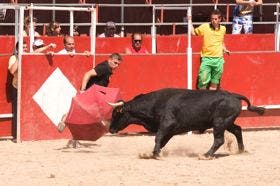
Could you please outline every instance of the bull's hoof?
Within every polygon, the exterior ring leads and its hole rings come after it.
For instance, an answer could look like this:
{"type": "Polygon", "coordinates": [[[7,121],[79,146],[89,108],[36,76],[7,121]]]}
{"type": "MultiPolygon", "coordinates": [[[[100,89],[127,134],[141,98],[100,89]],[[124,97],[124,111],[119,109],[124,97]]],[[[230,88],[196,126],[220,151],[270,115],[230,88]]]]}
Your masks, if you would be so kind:
{"type": "Polygon", "coordinates": [[[225,130],[224,136],[224,140],[225,140],[223,145],[225,150],[232,154],[234,154],[238,153],[238,145],[236,139],[234,135],[226,131],[225,130]]]}
{"type": "Polygon", "coordinates": [[[246,150],[239,150],[237,154],[242,154],[246,155],[247,154],[251,154],[246,150]]]}
{"type": "Polygon", "coordinates": [[[211,156],[203,154],[199,154],[198,159],[201,160],[212,160],[216,158],[213,156],[211,156]]]}
{"type": "Polygon", "coordinates": [[[140,159],[154,159],[158,160],[159,159],[159,155],[149,154],[143,153],[145,154],[139,154],[138,157],[140,159]]]}

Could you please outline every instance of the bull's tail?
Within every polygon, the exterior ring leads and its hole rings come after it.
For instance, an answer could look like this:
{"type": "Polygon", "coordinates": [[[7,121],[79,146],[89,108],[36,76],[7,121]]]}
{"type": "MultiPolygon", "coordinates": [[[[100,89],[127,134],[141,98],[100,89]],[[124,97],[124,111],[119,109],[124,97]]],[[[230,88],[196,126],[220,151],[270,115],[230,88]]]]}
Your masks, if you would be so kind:
{"type": "Polygon", "coordinates": [[[247,106],[248,104],[247,109],[252,112],[256,112],[260,115],[263,115],[265,111],[265,108],[263,107],[252,106],[248,98],[244,96],[239,94],[233,93],[233,94],[236,98],[240,100],[244,100],[247,104],[247,106]]]}

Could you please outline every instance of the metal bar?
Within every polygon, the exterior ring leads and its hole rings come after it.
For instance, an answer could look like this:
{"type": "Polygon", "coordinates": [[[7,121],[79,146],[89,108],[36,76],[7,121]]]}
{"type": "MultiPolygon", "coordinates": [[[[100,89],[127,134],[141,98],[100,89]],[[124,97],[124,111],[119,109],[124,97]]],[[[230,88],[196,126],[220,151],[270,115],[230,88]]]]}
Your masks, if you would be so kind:
{"type": "Polygon", "coordinates": [[[21,79],[22,75],[21,72],[21,68],[22,62],[21,64],[23,49],[23,30],[24,22],[23,24],[24,16],[24,7],[20,7],[19,18],[19,36],[18,59],[18,83],[17,92],[18,90],[17,99],[17,126],[16,128],[17,132],[16,141],[19,142],[20,142],[21,138],[21,134],[20,132],[21,126],[21,122],[20,118],[21,114],[21,106],[20,108],[21,102],[21,79]]]}
{"type": "Polygon", "coordinates": [[[98,20],[99,16],[99,7],[97,3],[96,8],[96,23],[100,22],[99,21],[99,18],[98,20]]]}
{"type": "Polygon", "coordinates": [[[26,9],[33,10],[49,10],[64,11],[90,11],[89,8],[83,8],[67,7],[56,7],[40,6],[36,6],[32,5],[34,6],[27,6],[26,9]]]}
{"type": "MultiPolygon", "coordinates": [[[[33,9],[30,9],[29,12],[29,16],[30,20],[29,25],[29,36],[30,42],[29,46],[30,48],[30,52],[33,52],[33,48],[32,45],[33,47],[34,37],[35,32],[34,34],[34,29],[33,14],[33,9]]],[[[33,7],[33,4],[31,4],[30,7],[33,7]]],[[[25,26],[27,26],[26,24],[25,26]]]]}
{"type": "Polygon", "coordinates": [[[16,44],[18,41],[19,26],[19,9],[15,9],[15,27],[14,25],[15,34],[14,32],[15,38],[15,45],[13,46],[16,46],[16,44]]]}
{"type": "MultiPolygon", "coordinates": [[[[188,45],[187,50],[187,79],[188,79],[187,83],[187,87],[188,89],[192,89],[192,52],[191,35],[192,26],[192,22],[189,18],[188,23],[188,42],[187,47],[188,45]]],[[[192,9],[193,8],[189,7],[187,9],[187,16],[192,16],[192,9]]]]}
{"type": "Polygon", "coordinates": [[[280,48],[280,30],[279,19],[280,3],[277,3],[276,10],[276,16],[275,31],[275,51],[279,52],[280,48]]]}
{"type": "Polygon", "coordinates": [[[176,25],[174,23],[172,26],[172,35],[175,35],[176,33],[176,25]]]}
{"type": "Polygon", "coordinates": [[[94,68],[95,64],[95,59],[96,43],[96,9],[94,8],[92,8],[91,15],[91,25],[92,25],[90,29],[90,33],[91,45],[91,54],[94,55],[93,66],[94,68]]]}
{"type": "Polygon", "coordinates": [[[70,13],[70,21],[69,19],[70,25],[70,31],[69,35],[72,36],[73,36],[74,30],[73,26],[74,28],[74,11],[71,10],[69,13],[70,13]]]}
{"type": "Polygon", "coordinates": [[[13,114],[12,113],[8,113],[6,114],[0,114],[0,118],[2,119],[3,118],[12,118],[13,116],[13,114]]]}
{"type": "MultiPolygon", "coordinates": [[[[54,9],[52,12],[52,21],[54,22],[56,19],[56,14],[54,9]]],[[[57,4],[56,3],[56,0],[53,0],[53,5],[57,4]]],[[[53,7],[55,7],[54,5],[53,7]]]]}
{"type": "Polygon", "coordinates": [[[160,16],[161,14],[160,18],[160,22],[163,23],[163,18],[164,20],[163,15],[164,17],[164,12],[163,5],[160,10],[160,16]]]}
{"type": "MultiPolygon", "coordinates": [[[[121,0],[121,5],[122,3],[121,10],[121,23],[124,23],[124,0],[121,0]]],[[[122,26],[121,29],[121,37],[124,37],[124,26],[122,26]]]]}
{"type": "Polygon", "coordinates": [[[230,9],[228,4],[226,7],[226,22],[229,22],[229,11],[230,9]]]}
{"type": "MultiPolygon", "coordinates": [[[[190,4],[182,3],[184,4],[163,4],[159,3],[161,4],[127,4],[124,6],[129,7],[150,7],[154,6],[158,7],[163,5],[164,6],[178,6],[176,7],[185,6],[190,6],[190,4]]],[[[60,7],[68,7],[66,8],[73,7],[80,7],[82,8],[87,7],[91,8],[93,4],[75,4],[71,3],[67,4],[60,3],[56,3],[55,6],[60,7]]],[[[99,6],[102,7],[120,7],[123,5],[119,4],[104,4],[100,3],[99,6]]],[[[191,5],[192,7],[199,6],[199,7],[204,6],[213,6],[213,3],[197,3],[191,5]]],[[[33,3],[34,6],[40,6],[51,7],[55,4],[49,3],[33,3]]],[[[276,6],[277,3],[265,3],[261,6],[276,6]]],[[[8,3],[3,3],[3,8],[5,8],[8,6],[18,6],[16,5],[11,5],[8,3]]],[[[28,6],[31,4],[24,3],[20,3],[20,6],[28,6]]],[[[219,6],[226,6],[228,3],[219,3],[219,6]]],[[[233,3],[229,3],[230,7],[231,6],[235,6],[237,4],[233,3]]],[[[2,9],[2,6],[1,7],[2,9]]]]}
{"type": "Polygon", "coordinates": [[[153,9],[152,14],[153,14],[152,21],[151,33],[152,39],[152,54],[156,54],[156,34],[155,19],[155,8],[153,5],[153,9]]]}

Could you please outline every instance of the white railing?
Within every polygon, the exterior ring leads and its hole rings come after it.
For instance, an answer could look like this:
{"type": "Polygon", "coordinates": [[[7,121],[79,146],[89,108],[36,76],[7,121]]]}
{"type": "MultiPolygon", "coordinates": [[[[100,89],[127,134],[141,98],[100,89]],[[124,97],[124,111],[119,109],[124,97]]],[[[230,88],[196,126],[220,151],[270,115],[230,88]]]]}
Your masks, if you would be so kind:
{"type": "Polygon", "coordinates": [[[277,3],[276,8],[276,12],[273,14],[276,16],[275,31],[275,51],[279,52],[280,50],[280,26],[279,22],[280,10],[280,3],[277,3]]]}

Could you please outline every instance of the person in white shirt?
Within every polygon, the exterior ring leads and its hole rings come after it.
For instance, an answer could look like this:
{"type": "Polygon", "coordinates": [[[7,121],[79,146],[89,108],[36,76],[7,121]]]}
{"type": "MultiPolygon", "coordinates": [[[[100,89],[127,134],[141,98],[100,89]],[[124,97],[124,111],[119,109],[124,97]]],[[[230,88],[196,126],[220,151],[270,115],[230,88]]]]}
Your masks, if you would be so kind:
{"type": "MultiPolygon", "coordinates": [[[[74,37],[70,36],[65,36],[63,41],[64,43],[64,49],[60,50],[57,54],[69,54],[70,56],[74,56],[75,53],[76,55],[75,46],[75,42],[74,37]]],[[[86,51],[82,52],[88,56],[90,56],[90,52],[88,51],[86,51]]]]}
{"type": "MultiPolygon", "coordinates": [[[[24,21],[24,27],[23,36],[29,36],[30,23],[30,19],[31,20],[29,16],[25,18],[24,21]]],[[[40,35],[36,30],[37,22],[37,18],[33,17],[33,21],[34,33],[34,37],[39,37],[40,35]]]]}
{"type": "Polygon", "coordinates": [[[112,37],[120,37],[120,36],[116,34],[116,27],[114,22],[110,21],[106,23],[106,27],[105,28],[104,33],[103,33],[98,36],[99,38],[112,37]]]}
{"type": "Polygon", "coordinates": [[[61,50],[57,53],[60,54],[68,54],[72,56],[76,53],[75,48],[75,42],[73,37],[71,36],[65,36],[63,40],[64,45],[64,49],[61,50]]]}

